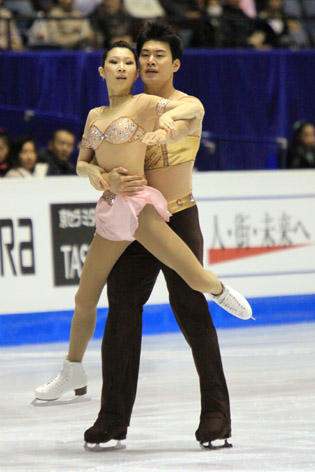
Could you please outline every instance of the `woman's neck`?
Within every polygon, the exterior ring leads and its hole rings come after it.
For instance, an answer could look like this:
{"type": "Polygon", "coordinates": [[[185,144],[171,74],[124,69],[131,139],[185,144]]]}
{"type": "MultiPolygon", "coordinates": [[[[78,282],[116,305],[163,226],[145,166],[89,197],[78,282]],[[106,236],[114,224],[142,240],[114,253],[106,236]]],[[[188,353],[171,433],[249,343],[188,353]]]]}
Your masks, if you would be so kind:
{"type": "Polygon", "coordinates": [[[109,103],[110,101],[110,107],[113,107],[119,105],[123,103],[131,97],[132,95],[130,91],[126,91],[128,92],[118,93],[108,93],[109,103]]]}

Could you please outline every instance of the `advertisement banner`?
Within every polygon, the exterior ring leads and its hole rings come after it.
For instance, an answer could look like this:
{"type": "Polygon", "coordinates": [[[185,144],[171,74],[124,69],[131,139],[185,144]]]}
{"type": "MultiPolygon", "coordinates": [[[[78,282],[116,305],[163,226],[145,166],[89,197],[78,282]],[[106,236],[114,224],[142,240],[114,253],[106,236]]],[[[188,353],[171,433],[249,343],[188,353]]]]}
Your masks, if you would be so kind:
{"type": "MultiPolygon", "coordinates": [[[[246,297],[259,297],[310,294],[315,292],[315,170],[301,171],[282,171],[193,173],[194,194],[199,209],[200,223],[204,238],[204,266],[216,273],[225,282],[240,290],[246,297]]],[[[0,188],[2,203],[0,207],[0,276],[1,314],[34,313],[74,309],[74,299],[85,258],[95,230],[95,205],[101,194],[91,187],[87,179],[75,177],[51,177],[44,179],[1,179],[0,188]]],[[[163,277],[159,276],[148,304],[168,304],[168,294],[163,277]]],[[[107,307],[106,289],[103,291],[99,306],[107,307]]]]}

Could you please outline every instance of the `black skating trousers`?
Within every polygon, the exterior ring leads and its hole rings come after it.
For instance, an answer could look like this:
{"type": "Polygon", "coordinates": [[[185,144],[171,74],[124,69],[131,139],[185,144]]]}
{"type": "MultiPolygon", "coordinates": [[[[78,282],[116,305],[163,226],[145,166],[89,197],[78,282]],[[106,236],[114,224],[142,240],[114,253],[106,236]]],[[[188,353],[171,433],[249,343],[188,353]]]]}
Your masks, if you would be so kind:
{"type": "MultiPolygon", "coordinates": [[[[177,273],[165,266],[135,240],[126,250],[114,266],[108,278],[107,286],[109,309],[102,345],[102,368],[103,382],[101,404],[101,416],[111,422],[116,420],[125,425],[129,424],[136,393],[140,358],[142,331],[142,318],[143,306],[147,301],[153,289],[158,273],[162,270],[168,287],[170,304],[179,326],[192,352],[200,383],[201,399],[201,418],[204,413],[222,416],[229,424],[230,420],[229,395],[223,370],[217,334],[212,321],[207,302],[203,294],[190,288],[177,273]]],[[[203,256],[203,238],[200,230],[197,205],[176,213],[171,217],[169,225],[191,249],[202,264],[203,256]]]]}

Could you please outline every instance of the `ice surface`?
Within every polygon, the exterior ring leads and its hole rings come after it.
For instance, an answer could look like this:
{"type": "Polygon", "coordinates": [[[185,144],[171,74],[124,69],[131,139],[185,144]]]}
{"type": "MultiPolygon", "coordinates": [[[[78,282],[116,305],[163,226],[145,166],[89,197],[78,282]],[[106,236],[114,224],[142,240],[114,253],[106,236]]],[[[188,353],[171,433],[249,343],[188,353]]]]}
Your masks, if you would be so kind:
{"type": "Polygon", "coordinates": [[[200,404],[198,381],[190,351],[180,333],[144,337],[137,398],[127,439],[127,449],[97,453],[83,450],[83,431],[92,425],[98,412],[101,386],[100,341],[90,343],[84,362],[89,378],[87,398],[68,403],[72,396],[64,397],[55,405],[34,406],[33,390],[58,372],[67,349],[66,343],[0,348],[1,368],[0,372],[1,410],[0,471],[5,472],[22,471],[42,472],[139,471],[161,472],[244,471],[315,471],[315,324],[307,324],[223,330],[218,332],[225,371],[230,393],[232,414],[233,449],[202,451],[193,436],[198,425],[200,404]]]}

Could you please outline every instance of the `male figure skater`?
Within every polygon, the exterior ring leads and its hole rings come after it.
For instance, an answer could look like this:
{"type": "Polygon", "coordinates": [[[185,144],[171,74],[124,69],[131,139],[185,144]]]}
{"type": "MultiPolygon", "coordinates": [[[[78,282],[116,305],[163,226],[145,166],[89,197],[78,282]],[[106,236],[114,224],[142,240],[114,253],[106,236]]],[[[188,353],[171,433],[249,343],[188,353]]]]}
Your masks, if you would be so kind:
{"type": "MultiPolygon", "coordinates": [[[[207,302],[203,294],[193,290],[173,271],[164,265],[135,241],[130,245],[117,262],[110,274],[107,285],[109,310],[102,346],[102,365],[103,381],[101,409],[94,425],[85,432],[85,441],[89,443],[100,443],[115,439],[120,440],[126,437],[136,393],[141,345],[143,307],[152,292],[158,273],[162,270],[167,284],[171,306],[177,321],[191,349],[200,381],[201,399],[200,423],[196,433],[196,439],[203,444],[219,439],[225,439],[231,436],[231,427],[229,397],[223,370],[216,331],[213,325],[207,302]]],[[[174,134],[174,140],[183,137],[179,142],[148,147],[145,165],[145,176],[149,185],[160,190],[168,202],[169,209],[172,215],[169,225],[185,242],[201,262],[203,255],[203,241],[198,219],[198,210],[191,192],[192,171],[201,136],[200,122],[192,119],[189,123],[180,121],[174,134]]],[[[196,100],[174,88],[173,81],[174,73],[179,69],[182,52],[181,41],[170,27],[158,22],[148,22],[140,33],[137,44],[141,77],[144,84],[144,92],[171,99],[196,100]]],[[[138,190],[143,182],[135,177],[124,174],[121,168],[107,175],[111,192],[129,194],[138,190]]]]}

